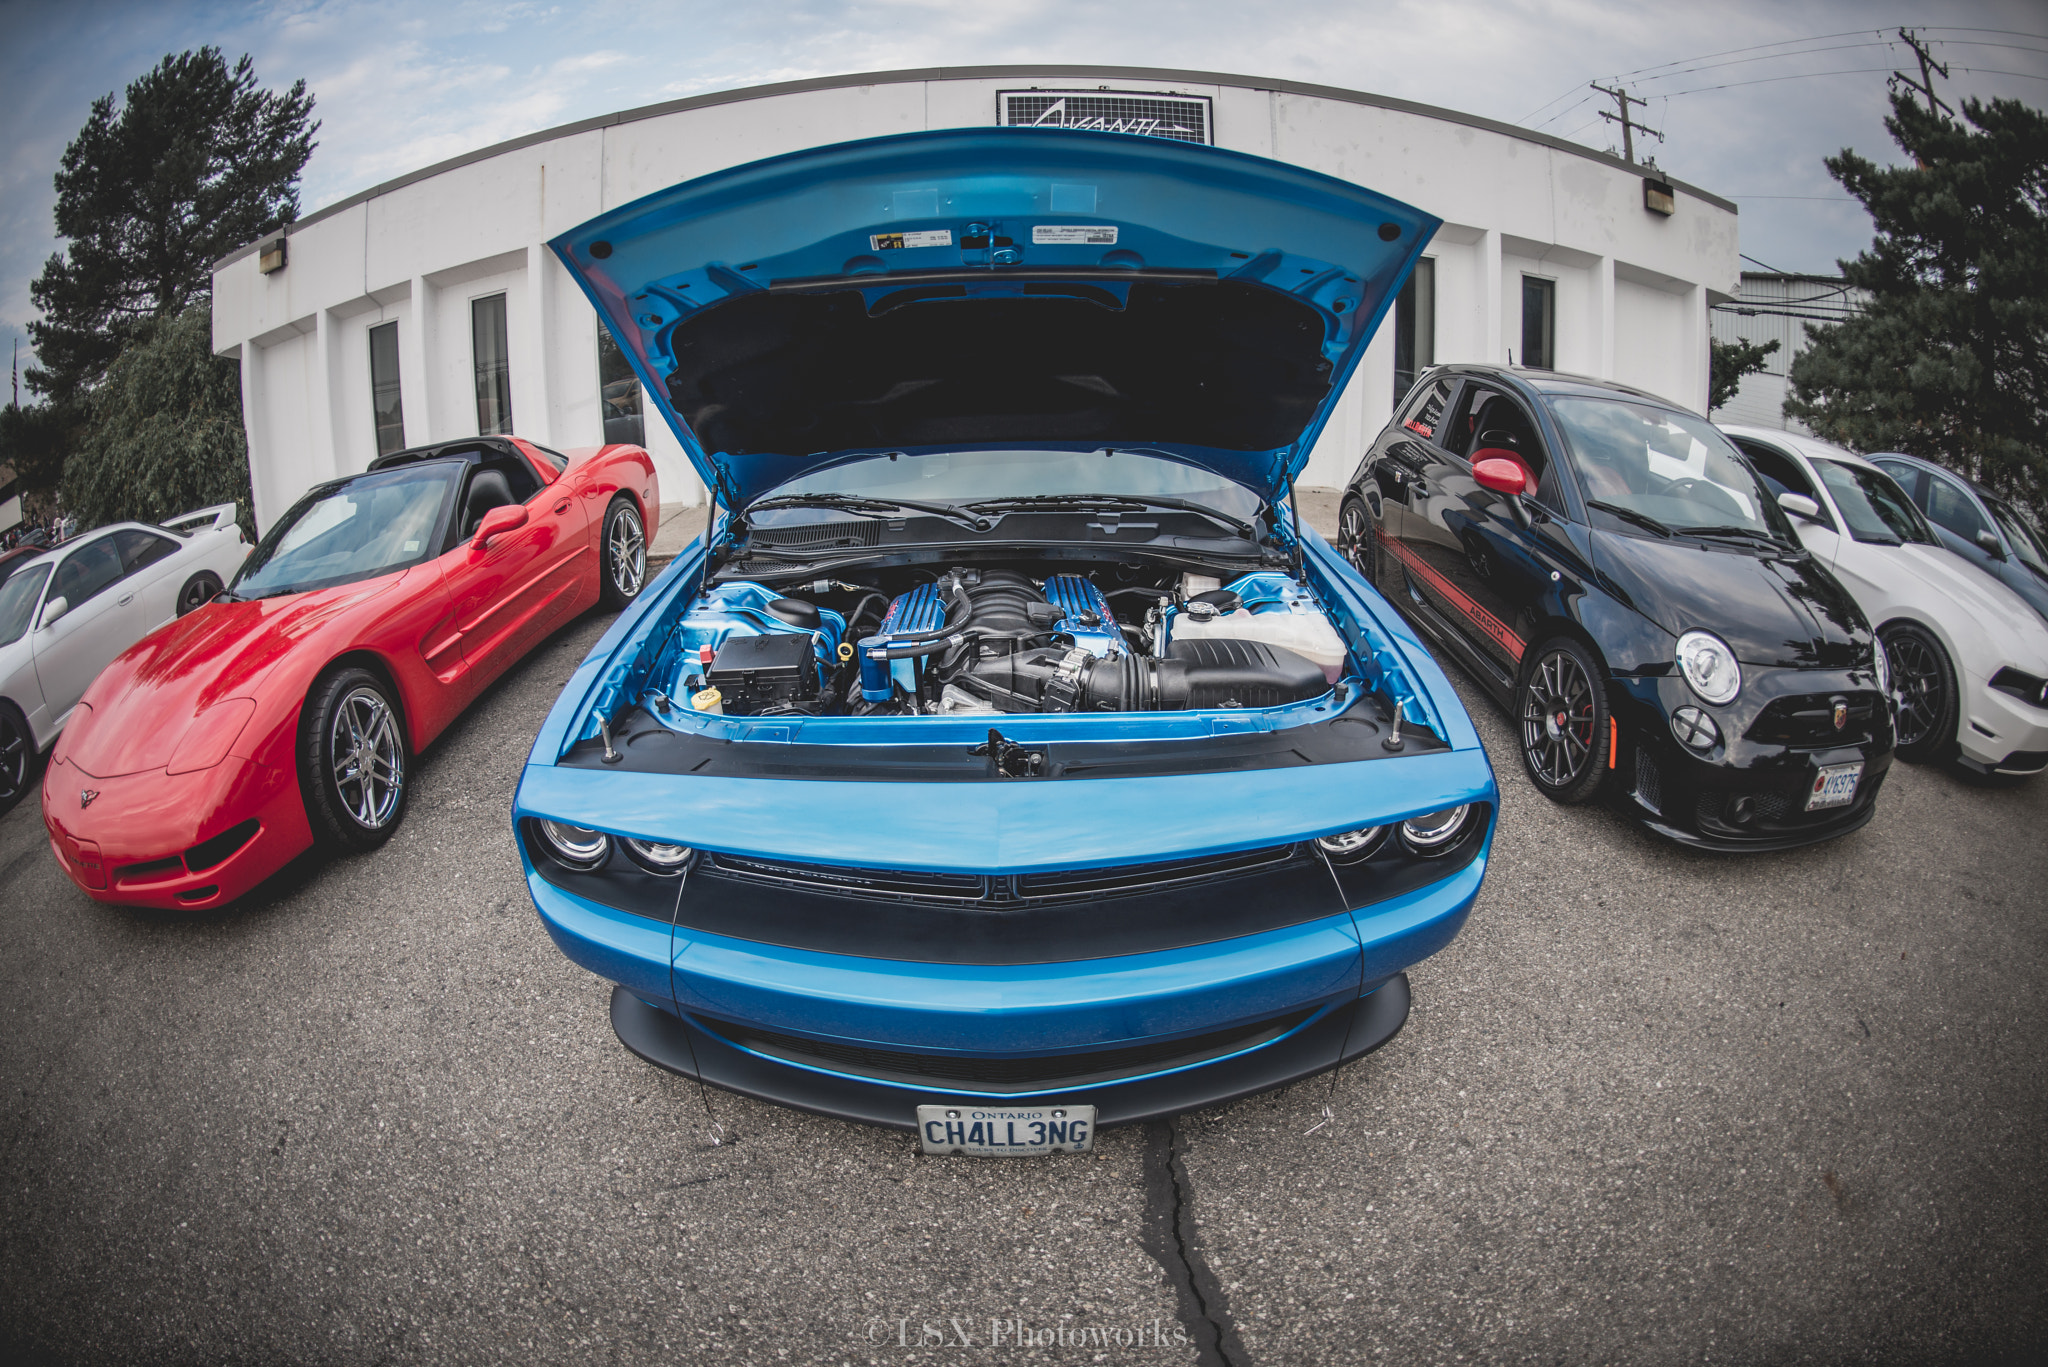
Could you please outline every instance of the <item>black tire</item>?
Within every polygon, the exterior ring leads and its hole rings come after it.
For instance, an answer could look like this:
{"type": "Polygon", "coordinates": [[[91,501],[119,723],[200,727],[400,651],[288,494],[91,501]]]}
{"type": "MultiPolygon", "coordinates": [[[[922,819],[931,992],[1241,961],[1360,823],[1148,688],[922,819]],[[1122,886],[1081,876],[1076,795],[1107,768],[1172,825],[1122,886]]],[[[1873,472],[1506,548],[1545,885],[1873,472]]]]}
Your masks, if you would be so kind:
{"type": "Polygon", "coordinates": [[[343,667],[323,676],[312,689],[302,714],[298,755],[302,794],[316,841],[337,852],[367,851],[383,844],[402,821],[407,806],[409,757],[402,717],[389,686],[377,675],[358,667],[343,667]]]}
{"type": "Polygon", "coordinates": [[[12,810],[25,796],[34,790],[41,770],[41,755],[25,716],[11,703],[0,701],[0,816],[12,810]]]}
{"type": "Polygon", "coordinates": [[[601,530],[599,564],[601,600],[612,611],[622,610],[638,597],[646,581],[647,560],[644,527],[639,510],[631,498],[623,494],[614,498],[607,509],[601,530]]]}
{"type": "Polygon", "coordinates": [[[1927,629],[1914,623],[1895,623],[1879,633],[1890,670],[1892,691],[1897,703],[1897,741],[1895,751],[1898,758],[1914,764],[1944,761],[1956,751],[1959,699],[1955,670],[1939,640],[1927,629]]]}
{"type": "Polygon", "coordinates": [[[1561,636],[1548,639],[1526,656],[1516,690],[1516,716],[1525,771],[1538,790],[1553,801],[1566,805],[1584,804],[1597,794],[1606,778],[1610,715],[1601,665],[1587,648],[1574,638],[1561,636]]]}
{"type": "Polygon", "coordinates": [[[1345,499],[1340,510],[1338,526],[1338,546],[1349,562],[1368,582],[1376,584],[1376,547],[1371,516],[1363,501],[1355,496],[1345,499]]]}
{"type": "Polygon", "coordinates": [[[212,571],[200,571],[189,578],[181,588],[176,603],[176,616],[181,617],[209,602],[223,590],[222,581],[212,571]]]}

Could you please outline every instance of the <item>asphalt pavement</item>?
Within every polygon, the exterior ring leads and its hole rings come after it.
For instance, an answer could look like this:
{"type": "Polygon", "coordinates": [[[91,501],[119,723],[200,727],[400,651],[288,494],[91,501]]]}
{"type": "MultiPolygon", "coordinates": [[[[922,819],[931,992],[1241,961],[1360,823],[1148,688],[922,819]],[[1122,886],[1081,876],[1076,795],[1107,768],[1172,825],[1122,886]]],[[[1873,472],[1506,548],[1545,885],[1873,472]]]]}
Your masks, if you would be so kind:
{"type": "Polygon", "coordinates": [[[506,813],[537,723],[607,620],[594,614],[565,627],[417,761],[411,813],[390,846],[370,856],[302,862],[242,905],[199,917],[94,904],[57,870],[32,801],[0,821],[0,1349],[9,1361],[140,1363],[1162,1362],[1298,1363],[2029,1362],[2048,1339],[2047,782],[1989,790],[1942,771],[1896,765],[1868,828],[1820,848],[1738,860],[1660,844],[1608,811],[1554,808],[1523,779],[1503,717],[1456,674],[1502,781],[1501,833],[1478,910],[1452,947],[1413,971],[1414,1015],[1395,1041],[1340,1073],[1171,1123],[1104,1133],[1097,1155],[1021,1161],[917,1158],[912,1139],[709,1093],[629,1057],[606,1024],[607,987],[556,952],[525,897],[506,813]]]}

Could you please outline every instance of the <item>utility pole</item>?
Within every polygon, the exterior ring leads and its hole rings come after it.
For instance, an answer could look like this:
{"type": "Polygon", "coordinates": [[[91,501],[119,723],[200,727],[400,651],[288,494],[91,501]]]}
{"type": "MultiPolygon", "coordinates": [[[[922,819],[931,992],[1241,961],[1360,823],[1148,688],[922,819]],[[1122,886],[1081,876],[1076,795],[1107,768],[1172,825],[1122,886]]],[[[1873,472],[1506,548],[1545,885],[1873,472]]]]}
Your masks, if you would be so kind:
{"type": "Polygon", "coordinates": [[[1620,124],[1623,136],[1624,160],[1634,164],[1633,145],[1633,133],[1638,131],[1663,141],[1663,134],[1631,119],[1628,108],[1632,104],[1646,107],[1648,100],[1628,95],[1624,88],[1608,88],[1595,83],[1589,83],[1591,88],[1616,99],[1619,110],[1619,115],[1600,111],[1599,118],[1620,124]]]}
{"type": "Polygon", "coordinates": [[[1938,73],[1945,79],[1951,77],[1947,65],[1935,62],[1927,48],[1914,31],[1900,27],[1898,37],[1912,49],[1918,60],[1921,75],[1918,82],[1903,72],[1894,71],[1887,84],[1894,89],[1902,83],[1917,94],[1923,95],[1928,103],[1928,112],[1933,115],[1937,108],[1953,117],[1955,112],[1935,94],[1931,82],[1932,73],[1938,73]]]}

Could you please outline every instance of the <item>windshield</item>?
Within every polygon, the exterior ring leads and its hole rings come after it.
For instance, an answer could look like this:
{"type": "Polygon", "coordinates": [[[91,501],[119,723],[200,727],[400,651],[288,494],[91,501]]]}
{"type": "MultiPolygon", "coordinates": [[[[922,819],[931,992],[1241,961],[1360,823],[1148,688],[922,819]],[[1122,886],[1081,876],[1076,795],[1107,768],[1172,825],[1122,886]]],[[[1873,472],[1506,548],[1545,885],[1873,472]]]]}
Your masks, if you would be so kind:
{"type": "Polygon", "coordinates": [[[286,514],[250,554],[230,590],[239,598],[251,599],[332,586],[391,572],[434,555],[433,537],[444,504],[463,467],[460,462],[441,462],[381,471],[308,496],[286,514]]]}
{"type": "Polygon", "coordinates": [[[1572,460],[1589,503],[1621,509],[1673,531],[1732,529],[1787,540],[1778,515],[1750,469],[1726,438],[1705,420],[1648,404],[1595,398],[1561,397],[1550,400],[1551,410],[1565,432],[1572,460]]]}
{"type": "MultiPolygon", "coordinates": [[[[1105,495],[1186,499],[1246,522],[1255,518],[1263,501],[1248,488],[1210,471],[1176,461],[1127,450],[1097,451],[997,450],[881,455],[808,473],[771,490],[770,497],[835,494],[956,504],[1045,495],[1105,495]]],[[[758,521],[818,521],[826,514],[800,509],[764,511],[758,521]]]]}
{"type": "Polygon", "coordinates": [[[1874,544],[1897,545],[1910,542],[1939,544],[1924,519],[1891,477],[1874,468],[1819,457],[1812,462],[1856,540],[1874,544]]]}
{"type": "Polygon", "coordinates": [[[2038,575],[2048,578],[2048,550],[2039,534],[2010,507],[1996,500],[1986,499],[1986,503],[2018,558],[2038,575]]]}
{"type": "Polygon", "coordinates": [[[19,639],[27,629],[41,590],[51,568],[48,564],[41,564],[11,575],[0,586],[0,645],[10,644],[19,639]]]}

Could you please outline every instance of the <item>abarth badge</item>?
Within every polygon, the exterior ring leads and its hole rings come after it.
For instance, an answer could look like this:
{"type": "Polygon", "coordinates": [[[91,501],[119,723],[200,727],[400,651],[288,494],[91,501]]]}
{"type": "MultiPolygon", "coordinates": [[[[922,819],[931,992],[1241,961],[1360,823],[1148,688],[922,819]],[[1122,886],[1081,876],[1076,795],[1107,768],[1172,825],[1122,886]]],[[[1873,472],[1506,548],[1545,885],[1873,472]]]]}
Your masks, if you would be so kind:
{"type": "Polygon", "coordinates": [[[1833,704],[1832,719],[1834,729],[1841,730],[1845,727],[1848,716],[1848,704],[1843,701],[1837,701],[1833,704]]]}
{"type": "Polygon", "coordinates": [[[79,800],[81,809],[88,807],[100,795],[99,791],[87,788],[80,791],[79,800]]]}

